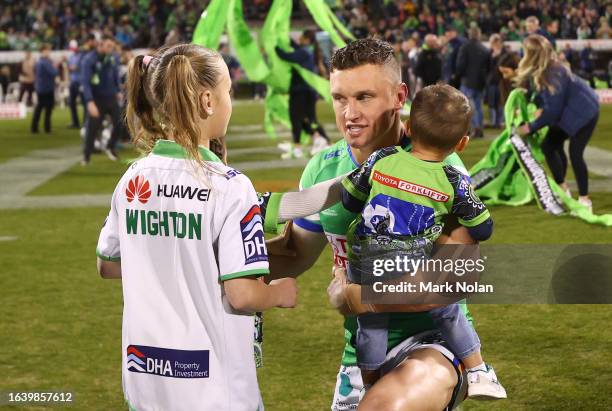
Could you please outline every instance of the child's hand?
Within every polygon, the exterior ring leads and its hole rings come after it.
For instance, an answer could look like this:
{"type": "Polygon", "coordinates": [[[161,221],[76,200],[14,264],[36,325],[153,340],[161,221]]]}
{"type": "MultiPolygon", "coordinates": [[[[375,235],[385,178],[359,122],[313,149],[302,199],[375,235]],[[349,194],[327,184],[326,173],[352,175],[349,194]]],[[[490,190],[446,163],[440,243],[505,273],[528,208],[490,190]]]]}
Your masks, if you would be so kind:
{"type": "Polygon", "coordinates": [[[297,283],[295,278],[281,278],[270,282],[270,286],[274,287],[278,294],[278,302],[276,306],[280,308],[294,308],[297,304],[297,296],[298,292],[297,283]]]}

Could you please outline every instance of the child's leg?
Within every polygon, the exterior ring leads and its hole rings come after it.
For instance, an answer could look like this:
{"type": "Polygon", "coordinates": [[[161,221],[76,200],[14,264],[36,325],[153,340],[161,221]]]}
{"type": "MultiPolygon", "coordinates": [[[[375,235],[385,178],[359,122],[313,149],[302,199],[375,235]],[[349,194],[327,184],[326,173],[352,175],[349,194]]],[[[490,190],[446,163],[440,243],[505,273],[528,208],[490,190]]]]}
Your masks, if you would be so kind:
{"type": "Polygon", "coordinates": [[[480,341],[476,332],[460,309],[459,304],[453,304],[432,310],[431,309],[430,314],[434,322],[451,349],[464,364],[468,369],[479,365],[483,362],[480,354],[480,341]]]}
{"type": "Polygon", "coordinates": [[[361,369],[363,382],[366,387],[374,384],[379,376],[379,369],[383,362],[386,356],[388,331],[388,314],[375,313],[359,315],[357,319],[358,325],[356,340],[357,362],[360,369],[361,369]]]}
{"type": "Polygon", "coordinates": [[[480,341],[476,332],[460,309],[459,304],[453,304],[430,311],[431,316],[442,335],[458,358],[462,361],[468,372],[468,396],[477,399],[502,399],[507,397],[506,391],[499,382],[492,367],[485,364],[480,353],[480,341]]]}

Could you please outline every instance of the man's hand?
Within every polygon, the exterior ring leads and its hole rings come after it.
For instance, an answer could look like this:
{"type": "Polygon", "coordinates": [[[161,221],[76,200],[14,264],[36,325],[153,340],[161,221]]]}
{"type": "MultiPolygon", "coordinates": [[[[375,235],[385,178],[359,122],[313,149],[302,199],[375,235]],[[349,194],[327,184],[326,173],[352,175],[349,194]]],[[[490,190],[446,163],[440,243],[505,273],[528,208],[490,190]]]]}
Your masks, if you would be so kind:
{"type": "Polygon", "coordinates": [[[334,277],[330,283],[327,289],[328,298],[331,306],[345,316],[351,313],[346,300],[346,292],[348,285],[345,269],[340,267],[334,267],[333,272],[334,277]]]}
{"type": "Polygon", "coordinates": [[[87,104],[87,109],[90,116],[95,118],[99,117],[99,111],[96,105],[93,101],[89,101],[87,104]]]}
{"type": "Polygon", "coordinates": [[[286,224],[282,234],[271,239],[266,241],[266,245],[267,249],[269,255],[286,256],[292,257],[296,256],[296,251],[290,248],[288,244],[291,236],[290,237],[291,228],[293,223],[290,219],[286,224]]]}

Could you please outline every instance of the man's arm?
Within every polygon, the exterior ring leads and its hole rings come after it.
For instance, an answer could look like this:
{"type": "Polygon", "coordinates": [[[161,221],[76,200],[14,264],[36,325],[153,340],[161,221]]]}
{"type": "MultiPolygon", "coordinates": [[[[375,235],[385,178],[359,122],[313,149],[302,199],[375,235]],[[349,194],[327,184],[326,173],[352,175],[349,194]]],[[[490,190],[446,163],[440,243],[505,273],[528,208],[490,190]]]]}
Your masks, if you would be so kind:
{"type": "Polygon", "coordinates": [[[267,281],[284,277],[296,277],[303,273],[312,267],[321,254],[327,242],[325,235],[321,232],[317,232],[309,231],[294,224],[290,224],[283,234],[267,242],[268,249],[270,274],[264,279],[267,281]]]}
{"type": "Polygon", "coordinates": [[[93,56],[89,55],[83,56],[83,63],[81,69],[81,84],[83,93],[83,97],[86,102],[92,101],[93,97],[91,85],[91,78],[93,74],[93,66],[92,61],[94,61],[93,56]]]}
{"type": "MultiPolygon", "coordinates": [[[[425,312],[435,308],[444,306],[446,304],[365,304],[361,303],[361,286],[357,284],[347,284],[345,269],[336,269],[334,272],[334,278],[328,288],[328,295],[331,305],[343,315],[357,315],[366,313],[399,312],[425,312]]],[[[445,222],[444,230],[436,242],[437,245],[447,245],[457,244],[472,245],[476,243],[466,228],[459,224],[456,217],[448,217],[445,222]]]]}

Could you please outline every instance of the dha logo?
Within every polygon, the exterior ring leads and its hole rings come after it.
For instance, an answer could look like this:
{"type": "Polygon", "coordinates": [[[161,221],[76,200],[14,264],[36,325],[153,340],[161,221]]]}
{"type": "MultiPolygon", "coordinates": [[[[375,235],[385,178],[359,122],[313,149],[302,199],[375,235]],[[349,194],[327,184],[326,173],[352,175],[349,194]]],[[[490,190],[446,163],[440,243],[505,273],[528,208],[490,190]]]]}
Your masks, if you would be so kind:
{"type": "Polygon", "coordinates": [[[209,351],[205,350],[189,351],[137,345],[129,345],[127,348],[127,370],[131,372],[151,374],[164,377],[183,378],[209,378],[209,351]]]}
{"type": "Polygon", "coordinates": [[[143,367],[147,366],[145,362],[147,359],[144,354],[143,354],[133,346],[129,346],[127,352],[127,361],[128,359],[127,365],[129,371],[138,372],[147,372],[143,367]]]}
{"type": "Polygon", "coordinates": [[[260,261],[266,261],[268,260],[263,230],[263,220],[259,206],[253,205],[241,221],[240,224],[243,241],[245,257],[245,263],[247,264],[260,261]]]}
{"type": "Polygon", "coordinates": [[[151,192],[149,182],[142,176],[137,176],[130,180],[126,189],[126,195],[128,202],[132,202],[136,197],[141,204],[146,204],[151,195],[151,192]]]}

